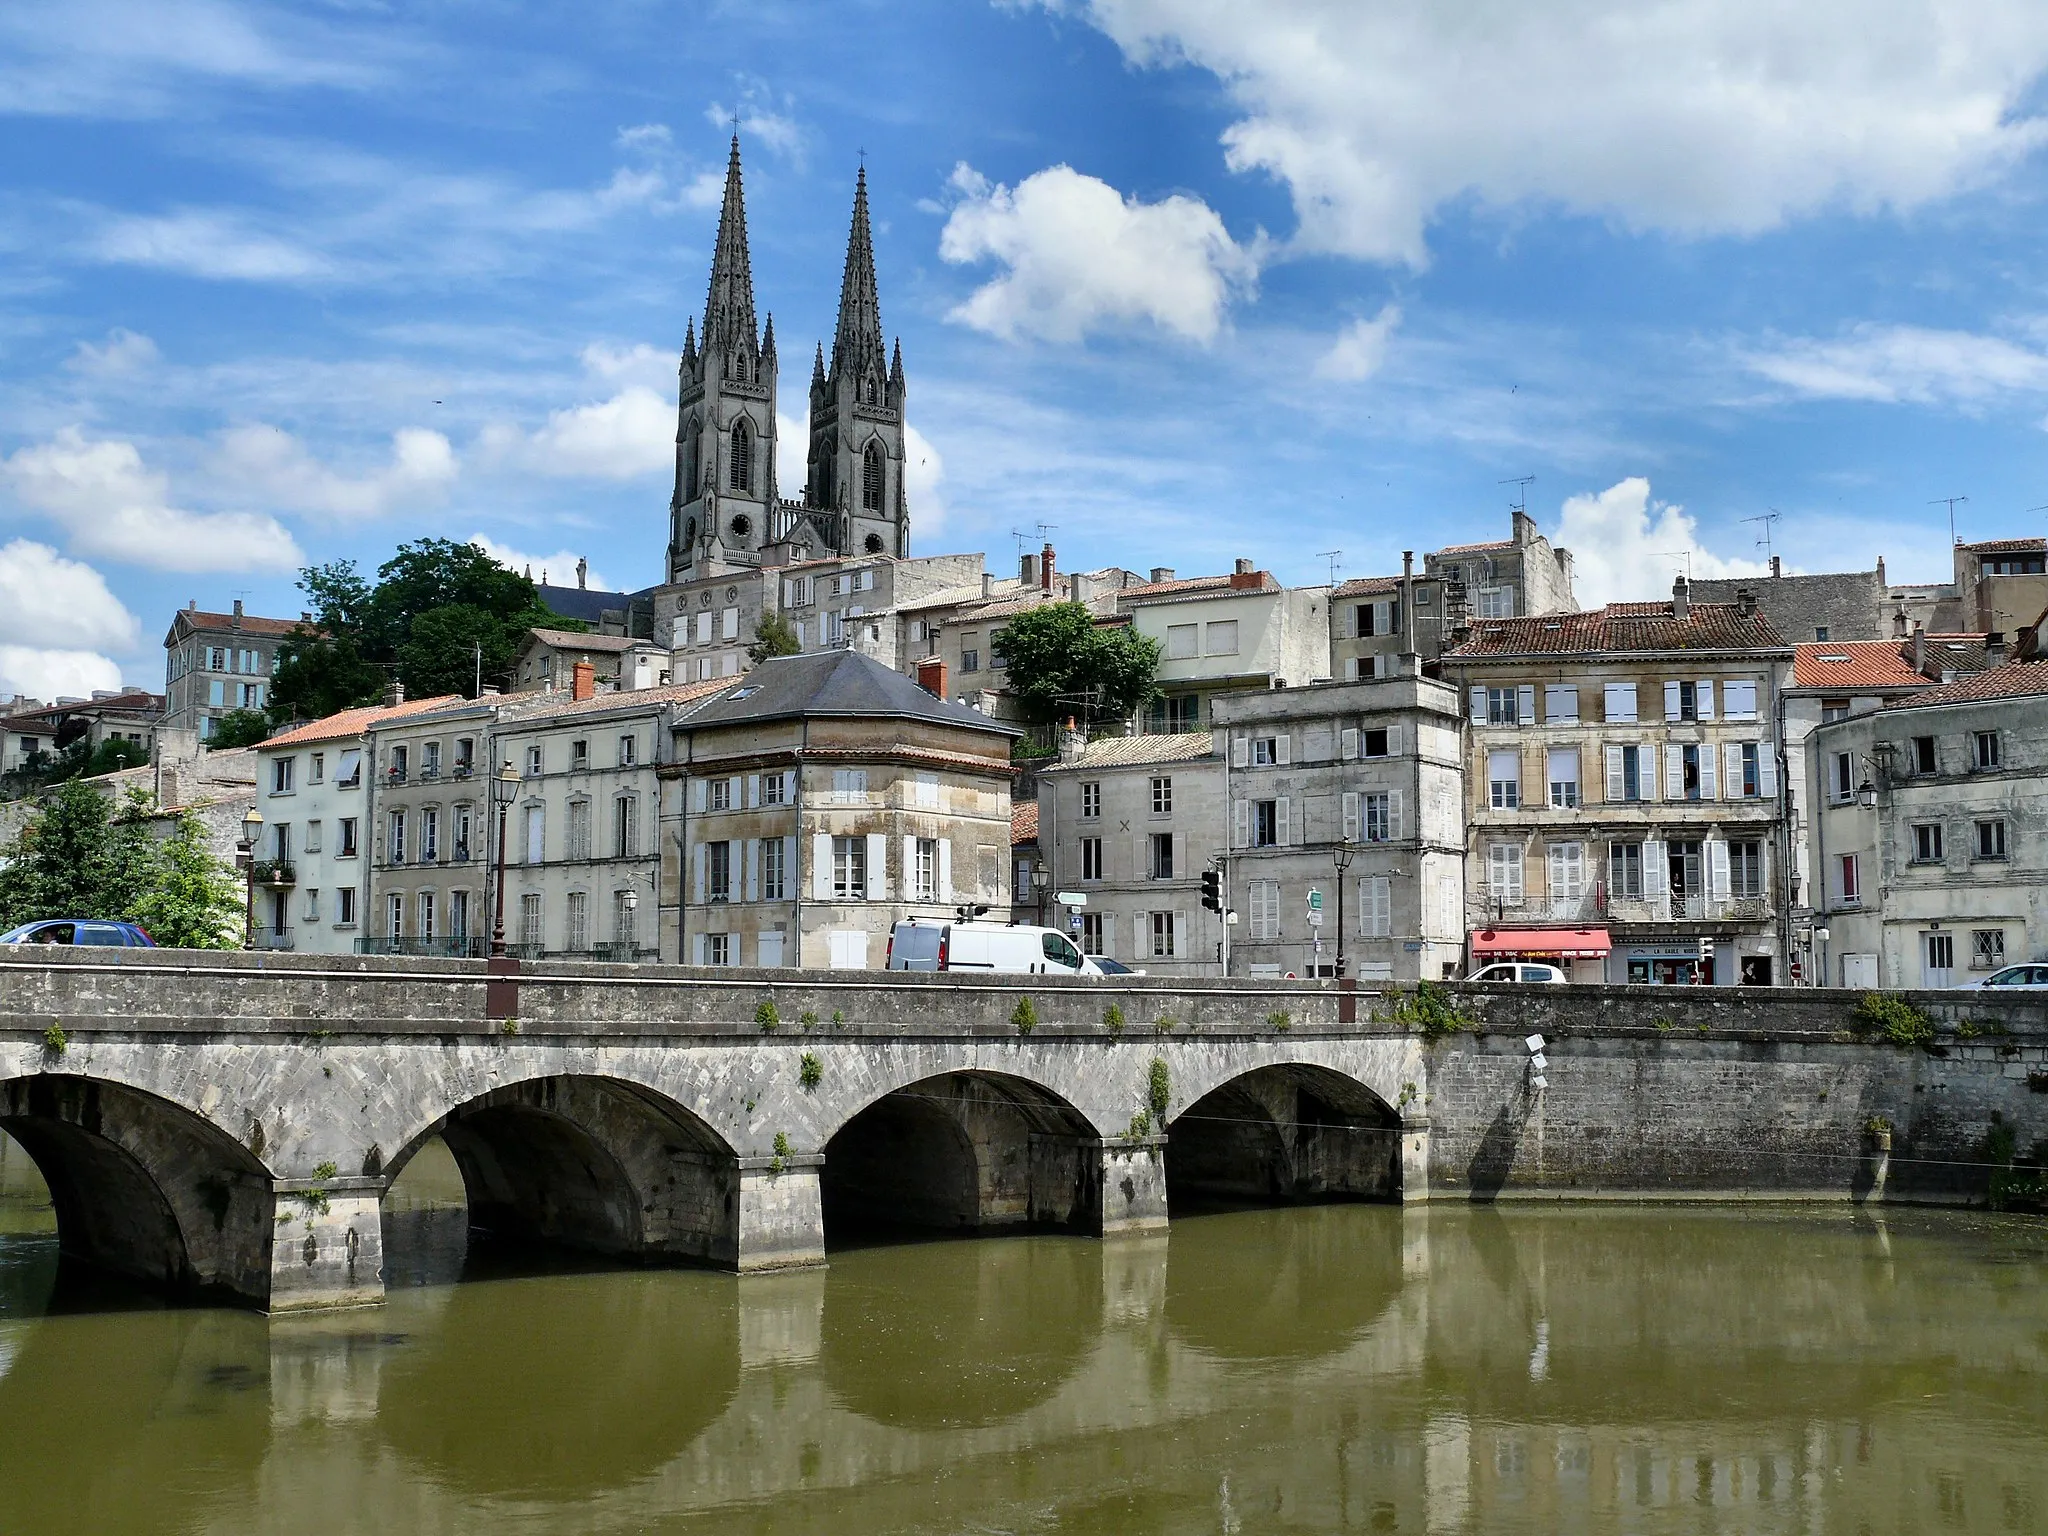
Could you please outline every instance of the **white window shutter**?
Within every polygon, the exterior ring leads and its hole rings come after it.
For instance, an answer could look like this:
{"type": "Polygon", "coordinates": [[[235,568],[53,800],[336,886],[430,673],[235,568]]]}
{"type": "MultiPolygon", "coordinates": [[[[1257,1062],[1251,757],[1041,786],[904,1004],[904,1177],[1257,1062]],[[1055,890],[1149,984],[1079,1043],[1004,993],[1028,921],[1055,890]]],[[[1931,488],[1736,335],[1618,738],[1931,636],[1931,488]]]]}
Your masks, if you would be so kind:
{"type": "Polygon", "coordinates": [[[694,901],[701,904],[707,900],[708,890],[708,845],[700,842],[694,850],[693,861],[693,881],[694,901]]]}
{"type": "Polygon", "coordinates": [[[1232,813],[1232,847],[1237,848],[1247,847],[1249,840],[1249,804],[1246,800],[1240,799],[1233,802],[1232,813]]]}
{"type": "Polygon", "coordinates": [[[1726,841],[1717,839],[1707,842],[1708,863],[1707,876],[1709,884],[1708,895],[1710,899],[1721,900],[1729,896],[1731,886],[1729,848],[1726,841]]]}
{"type": "Polygon", "coordinates": [[[1547,893],[1552,900],[1561,896],[1565,884],[1564,869],[1564,848],[1561,844],[1552,843],[1547,846],[1547,893]]]}
{"type": "Polygon", "coordinates": [[[794,638],[800,649],[806,645],[805,633],[806,629],[806,621],[800,618],[793,623],[794,638]]]}
{"type": "Polygon", "coordinates": [[[1532,684],[1522,684],[1517,688],[1518,722],[1525,727],[1536,723],[1535,689],[1532,684]]]}
{"type": "Polygon", "coordinates": [[[1675,681],[1667,681],[1663,684],[1665,717],[1666,721],[1677,721],[1680,717],[1680,684],[1675,681]]]}
{"type": "Polygon", "coordinates": [[[833,839],[829,833],[818,833],[813,835],[813,898],[824,902],[833,898],[833,839]]]}
{"type": "Polygon", "coordinates": [[[1660,841],[1648,840],[1642,844],[1643,874],[1643,888],[1646,899],[1660,896],[1664,892],[1667,872],[1665,866],[1664,844],[1660,841]]]}
{"type": "Polygon", "coordinates": [[[952,878],[952,848],[950,840],[942,838],[938,842],[938,863],[937,878],[939,899],[943,902],[951,903],[954,898],[952,878]]]}
{"type": "Polygon", "coordinates": [[[1344,792],[1341,797],[1342,839],[1349,842],[1358,840],[1360,832],[1360,795],[1356,792],[1344,792]]]}
{"type": "Polygon", "coordinates": [[[1399,756],[1402,751],[1402,731],[1400,725],[1392,724],[1387,727],[1387,738],[1388,752],[1390,756],[1399,756]]]}
{"type": "Polygon", "coordinates": [[[1364,658],[1356,657],[1350,657],[1345,659],[1345,680],[1358,680],[1361,675],[1361,663],[1364,658]]]}
{"type": "Polygon", "coordinates": [[[1248,737],[1238,736],[1232,740],[1232,766],[1240,768],[1248,766],[1248,756],[1249,748],[1248,737]]]}
{"type": "Polygon", "coordinates": [[[1713,679],[1700,679],[1696,684],[1696,705],[1698,718],[1703,721],[1712,721],[1715,717],[1715,687],[1713,679]]]}
{"type": "Polygon", "coordinates": [[[1605,800],[1610,803],[1619,803],[1623,798],[1625,786],[1624,781],[1623,748],[1618,745],[1610,744],[1605,747],[1605,800]]]}
{"type": "Polygon", "coordinates": [[[749,809],[758,808],[760,801],[761,776],[757,774],[747,776],[746,803],[749,809]]]}
{"type": "Polygon", "coordinates": [[[1665,765],[1666,800],[1680,800],[1684,798],[1683,751],[1679,745],[1666,746],[1664,754],[1665,765]]]}
{"type": "Polygon", "coordinates": [[[1291,760],[1291,735],[1285,732],[1280,732],[1275,739],[1275,760],[1278,765],[1288,765],[1291,760]]]}
{"type": "Polygon", "coordinates": [[[750,902],[758,901],[760,893],[761,841],[756,839],[749,839],[744,842],[745,864],[745,899],[750,902]]]}
{"type": "Polygon", "coordinates": [[[1404,835],[1402,829],[1402,798],[1399,790],[1390,790],[1387,797],[1388,805],[1388,818],[1387,835],[1389,840],[1398,840],[1404,835]]]}
{"type": "MultiPolygon", "coordinates": [[[[1698,756],[1702,800],[1714,800],[1720,798],[1717,793],[1715,753],[1710,745],[1701,745],[1698,756]]],[[[1739,775],[1734,785],[1739,790],[1739,775]]]]}
{"type": "Polygon", "coordinates": [[[705,964],[706,937],[703,933],[693,935],[692,950],[692,963],[698,965],[705,964]]]}
{"type": "Polygon", "coordinates": [[[900,838],[900,849],[902,878],[901,899],[909,901],[918,899],[916,876],[917,869],[916,854],[917,838],[906,834],[900,838]]]}
{"type": "Polygon", "coordinates": [[[1485,724],[1487,716],[1487,704],[1486,689],[1482,686],[1475,686],[1470,689],[1470,720],[1476,724],[1485,724]]]}
{"type": "Polygon", "coordinates": [[[1340,755],[1343,760],[1356,760],[1359,752],[1359,731],[1355,728],[1344,728],[1340,734],[1340,755]]]}
{"type": "Polygon", "coordinates": [[[1378,622],[1383,632],[1390,635],[1396,633],[1398,628],[1397,620],[1398,612],[1397,604],[1392,601],[1386,601],[1379,604],[1378,622]]]}
{"type": "Polygon", "coordinates": [[[1762,798],[1776,798],[1778,794],[1778,783],[1777,766],[1772,742],[1765,741],[1758,744],[1759,756],[1759,778],[1762,798]]]}
{"type": "Polygon", "coordinates": [[[866,836],[866,899],[874,901],[887,899],[886,876],[886,835],[874,832],[866,836]]]}
{"type": "Polygon", "coordinates": [[[1290,834],[1290,799],[1283,796],[1276,799],[1276,818],[1275,841],[1278,846],[1288,846],[1293,840],[1290,834]]]}
{"type": "Polygon", "coordinates": [[[702,813],[706,810],[708,801],[707,781],[701,778],[693,778],[690,783],[690,807],[693,813],[702,813]]]}
{"type": "Polygon", "coordinates": [[[1723,795],[1729,799],[1740,799],[1743,794],[1742,759],[1742,743],[1731,742],[1726,744],[1723,756],[1724,779],[1723,784],[1723,795]]]}

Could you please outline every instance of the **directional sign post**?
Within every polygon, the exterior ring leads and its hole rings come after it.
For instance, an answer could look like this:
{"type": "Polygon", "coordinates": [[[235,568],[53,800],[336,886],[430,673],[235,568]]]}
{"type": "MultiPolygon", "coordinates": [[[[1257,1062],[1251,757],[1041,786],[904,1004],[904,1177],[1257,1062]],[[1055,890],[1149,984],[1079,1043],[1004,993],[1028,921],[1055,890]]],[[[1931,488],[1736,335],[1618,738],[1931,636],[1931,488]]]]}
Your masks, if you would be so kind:
{"type": "Polygon", "coordinates": [[[1059,904],[1070,907],[1086,907],[1088,899],[1086,893],[1062,891],[1056,894],[1056,900],[1059,904]]]}

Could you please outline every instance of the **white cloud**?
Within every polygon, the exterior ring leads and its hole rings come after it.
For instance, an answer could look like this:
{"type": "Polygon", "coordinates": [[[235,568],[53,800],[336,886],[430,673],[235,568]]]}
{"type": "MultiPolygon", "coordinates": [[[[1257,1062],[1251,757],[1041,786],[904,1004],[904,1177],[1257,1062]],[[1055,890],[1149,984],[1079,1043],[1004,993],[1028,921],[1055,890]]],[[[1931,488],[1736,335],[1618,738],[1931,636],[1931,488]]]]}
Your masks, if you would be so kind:
{"type": "Polygon", "coordinates": [[[941,489],[944,476],[944,462],[939,452],[921,432],[906,423],[904,427],[905,489],[912,534],[918,538],[930,538],[943,532],[948,517],[941,489]]]}
{"type": "Polygon", "coordinates": [[[1447,5],[1431,0],[1078,0],[1135,64],[1197,66],[1218,76],[1243,115],[1222,135],[1231,168],[1270,172],[1290,189],[1305,249],[1421,266],[1428,222],[1444,205],[1465,197],[1495,207],[1546,203],[1682,235],[1754,233],[1824,208],[1907,209],[1997,177],[2039,146],[2048,132],[2030,93],[2048,60],[2048,11],[2035,0],[1978,0],[1962,7],[1919,0],[1659,0],[1558,0],[1541,6],[1506,0],[1447,5]]]}
{"type": "Polygon", "coordinates": [[[73,549],[121,562],[174,571],[234,571],[297,568],[304,558],[291,536],[270,516],[239,512],[194,513],[170,506],[167,477],[147,468],[135,445],[121,440],[88,440],[77,427],[68,427],[46,443],[23,447],[0,463],[0,478],[18,502],[62,523],[73,549]]]}
{"type": "Polygon", "coordinates": [[[543,425],[529,432],[512,423],[496,422],[485,427],[478,440],[479,455],[494,466],[563,478],[629,479],[673,468],[677,427],[674,400],[676,359],[643,343],[621,348],[599,343],[586,347],[581,356],[586,372],[596,383],[624,386],[610,397],[552,411],[543,425]]]}
{"type": "Polygon", "coordinates": [[[0,694],[24,694],[50,703],[60,697],[89,698],[95,690],[115,690],[122,686],[119,667],[110,658],[89,651],[59,650],[0,643],[0,694]]]}
{"type": "Polygon", "coordinates": [[[205,279],[297,282],[337,275],[338,266],[331,258],[302,244],[257,232],[238,216],[213,211],[187,210],[168,215],[112,218],[86,245],[88,255],[108,263],[157,267],[205,279]]]}
{"type": "Polygon", "coordinates": [[[1794,339],[1744,359],[1751,370],[1805,396],[1886,403],[1973,404],[2003,393],[2048,390],[2048,356],[1996,337],[1967,332],[1864,324],[1837,340],[1794,339]]]}
{"type": "Polygon", "coordinates": [[[72,650],[133,649],[139,641],[138,620],[113,595],[100,573],[82,562],[67,559],[49,546],[19,538],[0,546],[0,643],[72,650]]]}
{"type": "Polygon", "coordinates": [[[221,436],[216,468],[240,492],[295,511],[348,519],[372,518],[441,501],[459,473],[457,458],[446,436],[428,429],[406,427],[393,435],[390,460],[383,467],[362,475],[343,475],[317,461],[294,436],[272,425],[252,424],[227,430],[221,436]]]}
{"type": "Polygon", "coordinates": [[[1344,382],[1357,382],[1371,377],[1382,365],[1393,332],[1401,322],[1402,312],[1398,306],[1388,303],[1373,318],[1357,318],[1342,330],[1333,344],[1316,365],[1317,376],[1344,382]]]}
{"type": "Polygon", "coordinates": [[[740,102],[735,107],[712,102],[705,109],[704,117],[715,129],[737,131],[745,144],[757,142],[785,158],[801,162],[806,135],[800,124],[785,110],[792,104],[787,97],[783,102],[784,111],[776,111],[772,93],[764,82],[756,78],[742,77],[740,102]]]}
{"type": "Polygon", "coordinates": [[[1652,501],[1647,478],[1629,477],[1601,492],[1575,495],[1564,502],[1559,523],[1550,536],[1554,545],[1570,548],[1574,557],[1574,587],[1581,606],[1589,608],[1616,601],[1649,601],[1669,596],[1674,577],[1689,572],[1695,580],[1767,574],[1768,566],[1753,560],[1723,558],[1700,544],[1696,522],[1677,504],[1652,501]]]}
{"type": "MultiPolygon", "coordinates": [[[[555,585],[574,585],[578,553],[562,548],[548,554],[537,554],[517,549],[478,532],[468,541],[511,570],[524,574],[530,572],[533,580],[539,582],[544,579],[555,585]]],[[[594,568],[586,576],[586,586],[599,590],[617,590],[594,568]]]]}
{"type": "Polygon", "coordinates": [[[1258,265],[1252,253],[1232,240],[1218,215],[1199,199],[1177,194],[1149,204],[1125,198],[1106,183],[1061,164],[1030,175],[1014,188],[992,183],[962,163],[951,178],[960,199],[941,233],[940,254],[955,264],[993,261],[1006,270],[952,311],[949,317],[1008,340],[1027,335],[1071,343],[1100,326],[1148,322],[1198,342],[1207,342],[1217,334],[1228,299],[1254,281],[1258,265]]]}
{"type": "Polygon", "coordinates": [[[90,377],[113,378],[135,374],[152,367],[161,360],[159,350],[149,336],[118,327],[110,331],[104,345],[81,341],[66,365],[73,371],[90,377]]]}

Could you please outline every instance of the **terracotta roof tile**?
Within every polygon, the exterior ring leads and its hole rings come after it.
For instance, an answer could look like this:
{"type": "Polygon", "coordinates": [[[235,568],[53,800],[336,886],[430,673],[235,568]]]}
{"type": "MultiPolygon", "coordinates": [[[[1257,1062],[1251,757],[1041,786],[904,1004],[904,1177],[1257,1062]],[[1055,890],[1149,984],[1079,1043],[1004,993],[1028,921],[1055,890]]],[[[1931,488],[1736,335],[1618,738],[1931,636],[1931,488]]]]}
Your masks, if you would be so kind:
{"type": "Polygon", "coordinates": [[[2023,537],[2019,538],[1985,541],[1964,544],[1959,547],[1969,552],[1980,553],[2024,552],[2039,552],[2048,551],[2048,538],[2038,537],[2023,537]]]}
{"type": "Polygon", "coordinates": [[[373,705],[343,711],[293,728],[266,739],[258,746],[265,748],[300,745],[356,737],[380,723],[438,709],[462,699],[460,695],[446,695],[408,701],[395,706],[373,705]]]}
{"type": "Polygon", "coordinates": [[[1195,596],[1228,595],[1237,592],[1274,592],[1282,590],[1281,583],[1269,572],[1259,571],[1251,574],[1257,578],[1256,584],[1239,585],[1245,578],[1229,574],[1141,584],[1123,588],[1115,593],[1120,602],[1143,602],[1195,596]]]}
{"type": "Polygon", "coordinates": [[[508,725],[524,725],[554,718],[592,713],[637,704],[666,704],[689,703],[715,695],[743,681],[743,674],[630,690],[599,691],[587,700],[574,700],[566,692],[516,694],[501,700],[501,720],[508,725]]]}
{"type": "Polygon", "coordinates": [[[1487,552],[1512,548],[1514,542],[1510,539],[1448,546],[1432,552],[1432,558],[1445,556],[1487,552]]]}
{"type": "Polygon", "coordinates": [[[1042,773],[1197,761],[1214,755],[1214,738],[1210,732],[1170,733],[1102,738],[1089,742],[1076,761],[1041,769],[1042,773]]]}
{"type": "Polygon", "coordinates": [[[1399,591],[1400,578],[1392,576],[1354,578],[1344,582],[1334,589],[1332,597],[1337,599],[1371,595],[1384,595],[1399,591]]]}
{"type": "Polygon", "coordinates": [[[1793,686],[1804,688],[1922,688],[1930,681],[1912,668],[1907,655],[1911,646],[1894,640],[1802,643],[1795,646],[1793,686]]]}
{"type": "Polygon", "coordinates": [[[1687,619],[1675,619],[1671,603],[1618,603],[1587,612],[1477,621],[1471,639],[1447,655],[1456,659],[1481,659],[1493,656],[1741,649],[1791,650],[1786,641],[1760,611],[1746,614],[1735,604],[1691,603],[1687,619]]]}
{"type": "Polygon", "coordinates": [[[254,635],[279,636],[288,635],[299,628],[302,621],[277,619],[245,614],[238,621],[233,615],[190,609],[180,609],[175,616],[196,628],[211,630],[235,630],[254,635]]]}
{"type": "Polygon", "coordinates": [[[1013,846],[1036,841],[1039,834],[1039,806],[1035,801],[1014,803],[1011,812],[1011,842],[1013,846]]]}
{"type": "Polygon", "coordinates": [[[2048,661],[2008,662],[1954,682],[1930,688],[1884,706],[1888,709],[1914,708],[2048,694],[2048,661]]]}
{"type": "Polygon", "coordinates": [[[639,641],[627,636],[609,635],[536,627],[529,630],[528,634],[545,644],[558,649],[582,649],[597,652],[622,653],[637,644],[653,645],[652,641],[639,641]]]}

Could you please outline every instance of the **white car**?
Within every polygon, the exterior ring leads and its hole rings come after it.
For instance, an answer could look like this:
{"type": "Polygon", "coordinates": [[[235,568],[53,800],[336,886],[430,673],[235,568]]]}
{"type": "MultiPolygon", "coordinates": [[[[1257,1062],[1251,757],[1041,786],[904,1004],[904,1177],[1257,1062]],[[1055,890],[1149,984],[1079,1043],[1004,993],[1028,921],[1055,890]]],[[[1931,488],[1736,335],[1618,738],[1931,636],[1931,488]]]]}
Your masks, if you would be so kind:
{"type": "Polygon", "coordinates": [[[1993,989],[2004,990],[2021,989],[2048,990],[2048,964],[2020,964],[2004,967],[1980,981],[1962,984],[1968,989],[1993,989]]]}
{"type": "Polygon", "coordinates": [[[1066,935],[1054,929],[975,922],[940,922],[905,920],[895,924],[889,941],[885,969],[915,971],[976,971],[998,973],[1102,976],[1092,957],[1084,956],[1066,935]]]}
{"type": "Polygon", "coordinates": [[[1466,980],[1474,983],[1567,984],[1569,979],[1560,967],[1541,963],[1501,962],[1487,965],[1466,980]]]}

